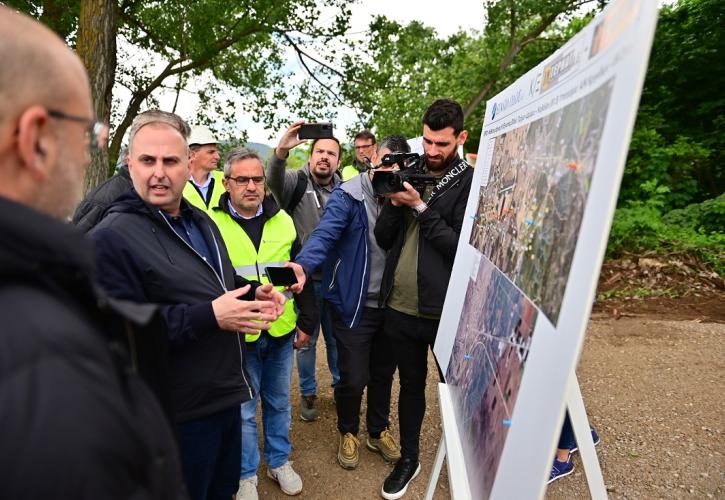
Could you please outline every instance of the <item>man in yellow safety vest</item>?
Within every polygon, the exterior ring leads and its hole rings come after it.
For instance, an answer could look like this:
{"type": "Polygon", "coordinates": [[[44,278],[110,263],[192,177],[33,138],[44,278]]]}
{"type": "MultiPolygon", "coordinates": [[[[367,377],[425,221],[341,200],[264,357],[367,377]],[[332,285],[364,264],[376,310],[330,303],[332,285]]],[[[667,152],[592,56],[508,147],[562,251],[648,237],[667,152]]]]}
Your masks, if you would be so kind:
{"type": "Polygon", "coordinates": [[[217,206],[221,195],[225,190],[223,184],[223,173],[216,168],[220,158],[218,148],[219,142],[208,128],[201,126],[193,126],[189,138],[189,166],[191,174],[183,192],[183,197],[194,206],[210,214],[213,207],[217,206]]]}
{"type": "MultiPolygon", "coordinates": [[[[318,320],[314,291],[310,285],[294,298],[300,315],[296,313],[293,301],[286,301],[284,313],[265,330],[246,335],[245,366],[255,393],[255,398],[241,405],[242,435],[242,461],[237,499],[257,499],[257,475],[260,459],[257,434],[256,413],[257,402],[261,396],[264,425],[264,450],[268,476],[277,481],[285,494],[296,495],[302,491],[302,479],[292,468],[288,459],[291,449],[289,434],[291,420],[290,389],[294,349],[302,346],[310,339],[307,333],[313,330],[318,320]]],[[[257,153],[244,147],[229,151],[224,162],[224,192],[210,214],[219,228],[238,275],[266,283],[265,267],[282,266],[295,257],[301,246],[291,217],[279,207],[272,196],[266,197],[264,167],[257,153]]]]}

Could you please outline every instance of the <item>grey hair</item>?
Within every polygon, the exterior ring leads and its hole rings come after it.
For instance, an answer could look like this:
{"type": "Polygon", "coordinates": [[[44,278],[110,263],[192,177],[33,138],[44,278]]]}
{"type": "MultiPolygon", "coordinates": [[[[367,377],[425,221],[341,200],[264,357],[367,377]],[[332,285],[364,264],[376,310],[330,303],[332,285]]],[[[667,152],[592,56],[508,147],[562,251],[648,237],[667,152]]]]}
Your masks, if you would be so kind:
{"type": "MultiPolygon", "coordinates": [[[[129,132],[128,144],[130,149],[135,137],[139,130],[145,126],[152,124],[162,124],[167,125],[181,134],[186,144],[190,133],[190,127],[183,119],[176,114],[159,110],[150,110],[139,114],[134,119],[130,127],[129,132]]],[[[188,153],[188,143],[187,145],[187,155],[188,153]]]]}
{"type": "Polygon", "coordinates": [[[392,152],[410,153],[410,147],[407,141],[404,137],[400,136],[391,135],[383,138],[380,142],[378,146],[378,152],[385,148],[389,149],[392,152]]]}
{"type": "Polygon", "coordinates": [[[264,172],[263,162],[259,154],[254,150],[244,147],[231,149],[226,155],[224,161],[224,175],[229,178],[233,163],[247,159],[257,159],[262,165],[263,170],[264,172]]]}

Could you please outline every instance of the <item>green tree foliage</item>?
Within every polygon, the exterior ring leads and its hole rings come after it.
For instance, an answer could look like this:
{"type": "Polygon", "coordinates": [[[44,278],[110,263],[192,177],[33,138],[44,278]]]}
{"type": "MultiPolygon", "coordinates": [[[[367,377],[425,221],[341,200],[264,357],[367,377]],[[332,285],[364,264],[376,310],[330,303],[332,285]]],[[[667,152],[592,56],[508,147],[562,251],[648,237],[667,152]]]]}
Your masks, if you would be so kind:
{"type": "Polygon", "coordinates": [[[381,16],[374,19],[369,28],[369,36],[343,57],[344,77],[340,91],[347,101],[355,105],[361,118],[360,126],[375,126],[377,135],[399,134],[411,137],[421,134],[420,119],[428,105],[437,97],[453,98],[462,104],[466,113],[466,126],[470,133],[469,148],[475,148],[480,137],[485,101],[503,89],[559,47],[586,24],[572,14],[583,5],[597,6],[597,2],[568,0],[497,0],[486,2],[487,21],[481,32],[458,32],[447,38],[439,38],[435,29],[416,22],[404,25],[381,16]]]}
{"type": "Polygon", "coordinates": [[[647,200],[650,194],[640,188],[644,183],[654,180],[670,189],[663,197],[661,211],[665,212],[720,195],[725,189],[725,95],[722,88],[725,83],[725,36],[722,28],[725,24],[725,3],[720,0],[680,0],[677,4],[663,7],[661,11],[620,196],[620,207],[634,200],[647,200]]]}
{"type": "Polygon", "coordinates": [[[677,4],[665,7],[661,10],[650,62],[621,189],[618,208],[615,213],[608,248],[608,256],[616,257],[624,253],[661,252],[685,252],[695,254],[712,265],[720,275],[725,273],[725,181],[723,166],[725,159],[725,100],[722,90],[725,79],[725,36],[721,28],[725,22],[725,3],[718,0],[681,0],[677,4]]]}
{"type": "MultiPolygon", "coordinates": [[[[275,128],[290,118],[282,111],[313,119],[328,111],[318,104],[326,91],[316,83],[315,74],[307,79],[292,79],[292,70],[285,66],[288,49],[293,48],[302,62],[309,60],[309,47],[327,43],[346,32],[350,13],[347,0],[204,0],[189,2],[174,0],[156,1],[118,0],[115,30],[119,40],[118,66],[109,63],[109,69],[115,69],[115,81],[130,92],[130,102],[122,110],[115,99],[111,121],[115,126],[109,153],[112,159],[116,157],[124,134],[134,117],[145,108],[158,106],[159,92],[163,90],[185,91],[196,88],[201,102],[198,116],[184,117],[193,123],[205,123],[213,127],[221,123],[234,123],[238,109],[228,97],[231,88],[241,101],[241,110],[268,127],[275,128]]],[[[10,0],[8,4],[46,21],[72,44],[78,24],[78,15],[85,0],[70,2],[66,0],[10,0]],[[55,19],[49,19],[47,5],[64,6],[55,19]]]]}

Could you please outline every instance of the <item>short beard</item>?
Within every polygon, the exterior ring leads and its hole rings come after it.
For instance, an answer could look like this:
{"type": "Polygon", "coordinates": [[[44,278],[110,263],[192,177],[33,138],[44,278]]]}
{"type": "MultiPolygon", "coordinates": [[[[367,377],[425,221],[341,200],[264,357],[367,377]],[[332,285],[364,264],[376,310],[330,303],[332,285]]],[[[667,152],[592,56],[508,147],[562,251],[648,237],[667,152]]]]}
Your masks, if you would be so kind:
{"type": "Polygon", "coordinates": [[[310,171],[314,178],[317,183],[321,185],[328,185],[333,177],[334,173],[331,169],[329,174],[321,174],[316,171],[311,169],[310,171]]]}
{"type": "Polygon", "coordinates": [[[455,150],[449,157],[443,160],[443,162],[438,165],[434,166],[428,161],[428,157],[426,155],[426,165],[430,173],[442,173],[448,170],[452,162],[457,155],[455,150]]]}

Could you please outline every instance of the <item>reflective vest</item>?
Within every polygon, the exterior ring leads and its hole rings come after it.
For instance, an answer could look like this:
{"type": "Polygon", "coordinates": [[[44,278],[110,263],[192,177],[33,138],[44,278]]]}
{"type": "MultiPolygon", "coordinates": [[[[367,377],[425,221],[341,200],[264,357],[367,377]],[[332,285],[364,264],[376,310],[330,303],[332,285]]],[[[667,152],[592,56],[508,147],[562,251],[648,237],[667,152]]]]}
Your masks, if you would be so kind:
{"type": "MultiPolygon", "coordinates": [[[[296,237],[296,231],[291,217],[285,212],[281,210],[271,218],[266,221],[263,228],[259,251],[257,251],[253,243],[245,231],[227,212],[220,210],[214,210],[211,215],[218,227],[226,244],[230,259],[238,275],[250,280],[255,280],[265,284],[270,282],[264,273],[265,266],[280,266],[291,259],[291,249],[296,237]]],[[[294,300],[286,300],[284,313],[276,321],[272,322],[268,331],[271,336],[278,337],[285,335],[295,329],[297,317],[294,308],[294,300]]],[[[246,342],[254,342],[259,338],[261,331],[254,334],[246,334],[246,342]]],[[[283,293],[285,287],[275,287],[283,293]]]]}
{"type": "Polygon", "coordinates": [[[189,203],[210,215],[212,211],[212,208],[218,206],[220,197],[225,191],[223,183],[224,175],[222,171],[217,170],[210,172],[214,179],[214,183],[210,199],[209,206],[207,207],[199,192],[190,179],[188,180],[183,191],[183,196],[189,203]]]}
{"type": "Polygon", "coordinates": [[[344,166],[341,172],[343,182],[344,181],[346,181],[360,174],[361,173],[356,167],[352,165],[344,166]]]}

